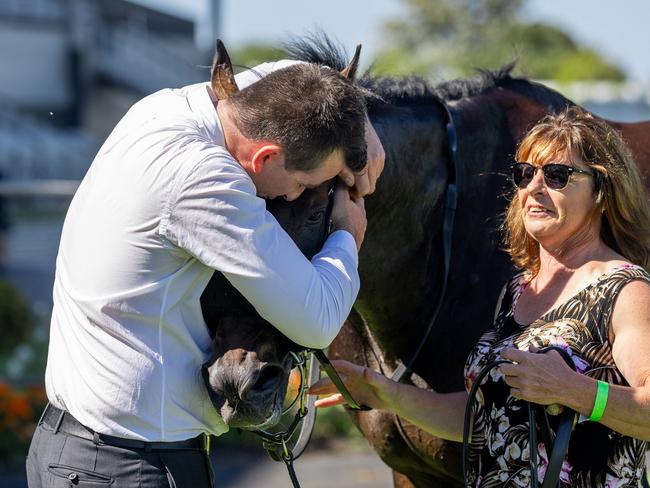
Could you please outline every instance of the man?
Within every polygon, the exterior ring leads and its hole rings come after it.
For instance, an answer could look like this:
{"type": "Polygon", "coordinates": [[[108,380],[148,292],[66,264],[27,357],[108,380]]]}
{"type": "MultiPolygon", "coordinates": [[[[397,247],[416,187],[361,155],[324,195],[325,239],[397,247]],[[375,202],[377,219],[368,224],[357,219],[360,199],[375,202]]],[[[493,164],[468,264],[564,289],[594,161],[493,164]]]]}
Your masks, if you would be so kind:
{"type": "Polygon", "coordinates": [[[46,384],[50,404],[36,430],[27,462],[29,487],[51,486],[57,478],[121,486],[210,486],[211,471],[202,444],[204,433],[219,434],[227,429],[212,407],[198,370],[210,353],[210,341],[198,300],[214,269],[220,270],[255,307],[260,314],[293,341],[311,347],[325,347],[338,332],[358,292],[357,252],[363,240],[366,222],[362,194],[372,190],[383,165],[383,151],[366,117],[362,96],[352,84],[332,69],[297,63],[277,70],[227,99],[216,102],[206,84],[158,92],[140,101],[125,115],[99,151],[68,210],[57,260],[46,384]],[[303,191],[338,175],[357,186],[351,193],[344,187],[336,192],[332,217],[334,230],[317,256],[309,263],[266,210],[262,197],[296,199],[303,191]],[[366,173],[366,137],[375,156],[366,173]]]}

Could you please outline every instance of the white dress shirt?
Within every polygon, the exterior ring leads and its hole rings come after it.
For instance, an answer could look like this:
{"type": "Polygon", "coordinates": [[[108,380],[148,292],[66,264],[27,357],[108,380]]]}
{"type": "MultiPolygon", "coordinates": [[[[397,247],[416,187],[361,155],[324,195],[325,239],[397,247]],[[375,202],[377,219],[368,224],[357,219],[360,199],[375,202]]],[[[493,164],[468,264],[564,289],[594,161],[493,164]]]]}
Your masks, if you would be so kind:
{"type": "MultiPolygon", "coordinates": [[[[199,370],[210,354],[211,342],[198,300],[215,269],[221,271],[266,319],[292,340],[308,347],[324,347],[332,341],[349,313],[359,288],[356,245],[352,235],[342,230],[329,236],[321,252],[309,262],[265,207],[247,173],[225,149],[223,133],[205,83],[179,89],[158,91],[135,104],[117,125],[100,150],[71,203],[64,224],[57,261],[46,380],[47,395],[52,404],[71,413],[83,424],[98,432],[128,438],[152,441],[177,441],[206,432],[219,435],[228,429],[211,404],[199,370]]],[[[238,76],[240,87],[252,82],[264,73],[285,65],[270,63],[238,76]]]]}

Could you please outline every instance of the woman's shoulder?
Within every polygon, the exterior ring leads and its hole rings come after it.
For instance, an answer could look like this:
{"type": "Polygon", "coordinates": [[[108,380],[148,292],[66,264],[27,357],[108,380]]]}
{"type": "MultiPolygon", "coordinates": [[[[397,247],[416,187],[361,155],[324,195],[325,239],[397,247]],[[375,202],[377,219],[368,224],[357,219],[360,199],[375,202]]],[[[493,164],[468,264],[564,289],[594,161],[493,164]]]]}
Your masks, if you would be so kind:
{"type": "Polygon", "coordinates": [[[600,282],[621,282],[625,284],[631,281],[638,280],[650,282],[650,275],[643,267],[624,260],[615,260],[601,264],[598,270],[596,270],[597,280],[600,282]]]}

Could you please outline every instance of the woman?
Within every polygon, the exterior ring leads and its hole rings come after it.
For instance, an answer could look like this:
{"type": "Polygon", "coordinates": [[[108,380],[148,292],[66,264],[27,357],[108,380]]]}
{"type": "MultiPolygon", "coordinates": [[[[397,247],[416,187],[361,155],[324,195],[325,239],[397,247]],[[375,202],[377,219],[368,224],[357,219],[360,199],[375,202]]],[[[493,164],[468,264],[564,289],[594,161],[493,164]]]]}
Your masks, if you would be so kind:
{"type": "MultiPolygon", "coordinates": [[[[470,481],[475,486],[530,486],[527,408],[521,400],[549,406],[552,427],[558,424],[553,418],[563,404],[581,414],[559,477],[563,486],[638,486],[642,478],[650,432],[650,274],[650,215],[639,173],[625,145],[611,127],[574,107],[559,115],[547,117],[530,131],[519,146],[511,174],[517,189],[509,205],[504,226],[507,248],[515,265],[522,270],[507,283],[500,298],[493,327],[482,337],[468,357],[465,372],[466,388],[485,365],[497,359],[511,360],[489,375],[477,394],[473,426],[470,481]],[[577,370],[571,369],[556,350],[536,355],[537,348],[556,345],[568,352],[577,370]]],[[[441,394],[394,382],[373,371],[341,360],[334,363],[356,400],[375,408],[390,410],[438,437],[461,442],[467,391],[441,394]]],[[[543,480],[548,458],[541,442],[537,444],[538,478],[543,480]]],[[[313,395],[337,391],[327,379],[311,387],[313,395]]],[[[337,394],[317,401],[320,408],[344,402],[342,397],[337,394]]]]}

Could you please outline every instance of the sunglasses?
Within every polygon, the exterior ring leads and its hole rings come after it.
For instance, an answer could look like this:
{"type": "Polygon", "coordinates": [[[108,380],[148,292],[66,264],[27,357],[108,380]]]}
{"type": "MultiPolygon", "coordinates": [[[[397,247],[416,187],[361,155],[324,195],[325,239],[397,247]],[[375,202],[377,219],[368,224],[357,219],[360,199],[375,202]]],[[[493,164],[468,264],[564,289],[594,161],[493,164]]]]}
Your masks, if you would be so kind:
{"type": "Polygon", "coordinates": [[[510,166],[512,180],[516,186],[522,189],[527,187],[533,179],[538,169],[542,170],[546,186],[551,189],[556,190],[560,190],[566,187],[573,173],[578,173],[593,176],[592,172],[581,170],[565,164],[557,163],[550,163],[540,167],[524,162],[517,162],[510,166]]]}

